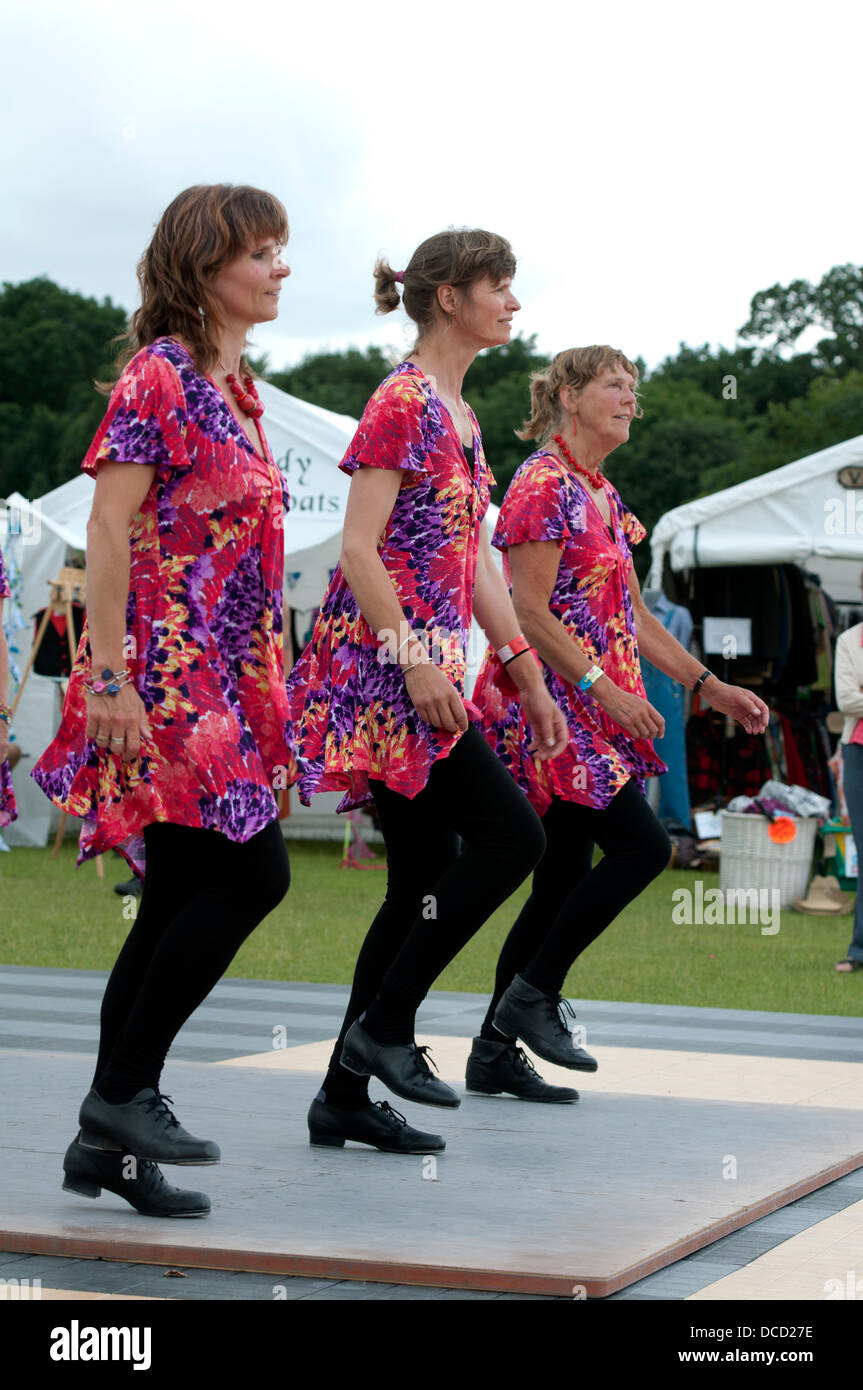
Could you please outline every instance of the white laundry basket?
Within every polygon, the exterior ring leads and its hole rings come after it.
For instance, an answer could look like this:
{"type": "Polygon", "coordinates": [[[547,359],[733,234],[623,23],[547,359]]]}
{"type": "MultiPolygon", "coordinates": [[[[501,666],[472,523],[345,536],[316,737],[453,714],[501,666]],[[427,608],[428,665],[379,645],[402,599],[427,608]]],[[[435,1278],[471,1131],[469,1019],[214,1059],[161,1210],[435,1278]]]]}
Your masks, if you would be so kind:
{"type": "Polygon", "coordinates": [[[791,909],[795,898],[805,896],[810,880],[818,821],[816,816],[802,818],[790,817],[797,829],[796,838],[785,843],[775,843],[769,838],[768,830],[770,823],[766,817],[754,814],[721,811],[722,827],[720,869],[720,889],[779,889],[781,909],[791,909]]]}

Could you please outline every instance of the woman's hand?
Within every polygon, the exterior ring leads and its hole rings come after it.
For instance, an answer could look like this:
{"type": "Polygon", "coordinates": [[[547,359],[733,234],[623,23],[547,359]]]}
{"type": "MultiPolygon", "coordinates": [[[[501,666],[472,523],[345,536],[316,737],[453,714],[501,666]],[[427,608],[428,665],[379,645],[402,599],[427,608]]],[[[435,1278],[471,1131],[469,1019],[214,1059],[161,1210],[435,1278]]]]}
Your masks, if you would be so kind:
{"type": "Polygon", "coordinates": [[[144,705],[134,685],[130,683],[122,686],[116,696],[86,694],[87,712],[86,736],[107,751],[119,753],[125,761],[131,761],[139,756],[142,737],[149,737],[151,732],[144,705]]]}
{"type": "Polygon", "coordinates": [[[632,737],[650,739],[663,737],[665,730],[665,721],[659,712],[645,699],[633,693],[620,689],[607,676],[603,676],[590,687],[590,694],[612,719],[632,737]]]}
{"type": "Polygon", "coordinates": [[[541,679],[536,686],[519,690],[518,698],[533,732],[533,740],[528,746],[528,752],[541,761],[550,760],[560,755],[569,744],[569,732],[564,715],[548,693],[544,683],[541,679]]]}
{"type": "Polygon", "coordinates": [[[420,661],[406,669],[404,673],[407,692],[418,714],[426,723],[451,733],[468,730],[469,722],[467,712],[458,692],[441,670],[432,661],[420,661]]]}
{"type": "Polygon", "coordinates": [[[9,726],[5,720],[0,720],[0,763],[5,761],[9,752],[10,741],[9,726]]]}
{"type": "Polygon", "coordinates": [[[766,729],[769,717],[769,709],[762,699],[745,688],[729,685],[714,678],[705,684],[701,693],[713,708],[734,718],[749,734],[761,734],[766,729]]]}

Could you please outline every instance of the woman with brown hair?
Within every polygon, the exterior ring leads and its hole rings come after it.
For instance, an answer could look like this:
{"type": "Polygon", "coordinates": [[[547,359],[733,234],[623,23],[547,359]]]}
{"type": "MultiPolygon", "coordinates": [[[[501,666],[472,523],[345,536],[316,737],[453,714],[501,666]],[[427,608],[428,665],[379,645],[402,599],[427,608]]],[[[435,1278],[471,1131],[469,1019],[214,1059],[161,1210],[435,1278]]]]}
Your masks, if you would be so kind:
{"type": "Polygon", "coordinates": [[[179,1125],[160,1090],[161,1069],[174,1036],[220,978],[243,941],[288,891],[289,867],[272,786],[278,769],[295,768],[282,662],[283,512],[289,501],[260,424],[261,407],[244,355],[246,336],[254,324],[276,319],[282,282],[290,272],[281,255],[289,233],[284,208],[272,195],[250,187],[219,185],[188,188],[167,208],[138,267],[142,304],[131,320],[127,361],[82,467],[97,479],[87,545],[87,620],[65,700],[61,729],[32,774],[55,803],[83,820],[79,862],[116,846],[144,881],[137,916],[108,981],[101,1011],[101,1037],[92,1088],[80,1108],[80,1133],[65,1156],[66,1189],[94,1197],[105,1186],[147,1214],[189,1216],[210,1210],[207,1197],[167,1186],[155,1162],[216,1163],[218,1145],[192,1137],[179,1125]]]}
{"type": "Polygon", "coordinates": [[[651,742],[664,731],[664,720],[647,701],[638,653],[739,721],[748,732],[763,732],[769,711],[756,694],[720,681],[681,646],[643,604],[630,553],[646,532],[601,470],[606,456],[628,440],[631,421],[638,414],[636,366],[620,351],[603,345],[559,352],[548,370],[533,375],[531,387],[532,416],[519,434],[541,445],[517,470],[502,505],[493,542],[502,552],[516,612],[539,657],[545,686],[567,723],[568,745],[557,759],[537,765],[531,753],[532,719],[493,653],[486,659],[474,692],[489,743],[542,818],[548,846],[533,876],[532,892],[501,950],[492,1000],[467,1066],[467,1089],[480,1092],[508,1091],[528,1099],[554,1101],[563,1098],[539,1087],[535,1073],[516,1070],[519,1037],[541,1058],[575,1070],[596,1071],[596,1060],[573,1042],[561,993],[570,965],[666,865],[670,850],[668,835],[643,797],[645,777],[666,771],[651,742]],[[595,843],[605,856],[592,868],[595,843]]]}
{"type": "Polygon", "coordinates": [[[463,377],[478,351],[510,340],[512,316],[520,306],[510,287],[516,264],[508,241],[479,229],[453,229],[424,241],[400,273],[381,260],[375,268],[377,310],[386,313],[402,303],[419,331],[415,348],[373,394],[341,466],[351,477],[341,556],[309,643],[288,681],[303,773],[299,790],[306,805],[314,792],[341,790],[343,811],[374,802],[387,848],[387,894],[360,951],[347,1012],[323,1085],[308,1113],[311,1143],[341,1147],[348,1138],[398,1153],[443,1149],[443,1138],[415,1130],[388,1103],[370,1104],[366,1078],[375,1074],[398,1096],[445,1108],[459,1105],[457,1093],[435,1077],[414,1037],[415,1012],[438,975],[537,862],[544,844],[540,821],[492,753],[474,722],[478,712],[464,694],[466,651],[473,613],[507,663],[534,726],[537,757],[550,759],[565,746],[564,726],[529,655],[501,576],[494,565],[483,521],[493,480],[484,457],[478,422],[461,396],[463,377]]]}

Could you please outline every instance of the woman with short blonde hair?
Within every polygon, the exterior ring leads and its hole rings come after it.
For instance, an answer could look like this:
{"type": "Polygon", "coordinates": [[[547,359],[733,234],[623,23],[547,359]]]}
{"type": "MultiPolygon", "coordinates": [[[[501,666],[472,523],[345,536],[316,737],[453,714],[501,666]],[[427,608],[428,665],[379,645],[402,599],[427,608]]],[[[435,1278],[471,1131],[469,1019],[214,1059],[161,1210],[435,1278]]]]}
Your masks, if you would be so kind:
{"type": "Polygon", "coordinates": [[[606,458],[629,439],[630,424],[639,414],[636,365],[618,349],[597,345],[559,352],[548,369],[533,375],[530,416],[520,434],[540,445],[518,469],[503,501],[493,542],[502,552],[516,612],[540,660],[545,686],[567,723],[568,747],[552,761],[537,764],[531,753],[531,720],[495,654],[488,655],[473,697],[482,710],[487,740],[541,816],[548,847],[533,876],[532,892],[503,946],[488,1012],[467,1067],[469,1090],[507,1090],[538,1101],[565,1099],[542,1088],[516,1043],[521,1037],[539,1057],[574,1070],[595,1071],[595,1058],[573,1042],[561,993],[568,970],[581,953],[668,863],[669,837],[642,795],[646,777],[666,771],[651,742],[664,731],[664,721],[647,699],[640,671],[640,654],[755,732],[764,731],[768,709],[756,695],[718,680],[674,639],[644,605],[630,555],[646,532],[602,470],[606,458]],[[594,844],[603,849],[603,859],[592,867],[594,844]]]}

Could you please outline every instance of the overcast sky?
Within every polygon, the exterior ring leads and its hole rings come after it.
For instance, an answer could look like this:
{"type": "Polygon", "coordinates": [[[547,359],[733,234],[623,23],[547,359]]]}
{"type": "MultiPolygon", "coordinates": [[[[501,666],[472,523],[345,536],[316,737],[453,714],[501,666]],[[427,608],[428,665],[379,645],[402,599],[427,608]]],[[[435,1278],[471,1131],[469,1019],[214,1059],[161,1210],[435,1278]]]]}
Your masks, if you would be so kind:
{"type": "Polygon", "coordinates": [[[834,264],[863,261],[863,181],[860,176],[860,19],[857,5],[756,0],[700,5],[693,0],[584,5],[576,0],[372,4],[154,1],[132,6],[98,0],[42,0],[34,6],[1,0],[5,56],[0,108],[3,115],[3,196],[0,202],[0,278],[14,282],[45,274],[65,287],[135,307],[135,264],[165,206],[183,187],[200,182],[252,182],[281,196],[291,217],[290,276],[277,324],[258,329],[254,342],[279,367],[314,349],[375,342],[402,350],[407,339],[402,313],[376,319],[371,298],[373,260],[382,249],[401,268],[418,242],[447,225],[479,225],[508,235],[520,263],[514,287],[524,306],[515,324],[547,350],[607,341],[653,365],[683,342],[732,345],[754,291],[798,277],[816,280],[834,264]]]}

